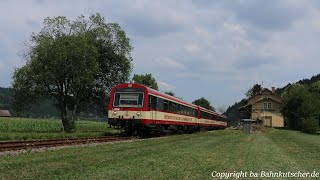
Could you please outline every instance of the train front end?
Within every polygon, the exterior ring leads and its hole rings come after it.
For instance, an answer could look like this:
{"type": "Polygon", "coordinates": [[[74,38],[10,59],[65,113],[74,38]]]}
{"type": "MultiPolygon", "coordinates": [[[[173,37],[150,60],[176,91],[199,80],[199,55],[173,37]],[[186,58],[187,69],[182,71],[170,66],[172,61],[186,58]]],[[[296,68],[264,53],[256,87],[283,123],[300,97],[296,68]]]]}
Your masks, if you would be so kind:
{"type": "Polygon", "coordinates": [[[143,85],[128,83],[126,84],[121,84],[116,86],[111,90],[109,107],[108,112],[108,123],[113,126],[123,128],[127,131],[131,131],[134,127],[134,126],[138,125],[143,115],[143,111],[145,111],[145,107],[147,106],[146,101],[147,96],[146,95],[146,89],[143,85]]]}

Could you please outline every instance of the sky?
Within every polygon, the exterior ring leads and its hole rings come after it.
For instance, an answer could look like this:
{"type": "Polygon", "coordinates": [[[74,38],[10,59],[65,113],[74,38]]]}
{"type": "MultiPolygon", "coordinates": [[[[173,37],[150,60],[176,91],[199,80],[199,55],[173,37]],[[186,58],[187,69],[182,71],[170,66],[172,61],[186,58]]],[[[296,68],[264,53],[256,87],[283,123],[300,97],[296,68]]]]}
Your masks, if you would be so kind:
{"type": "Polygon", "coordinates": [[[95,0],[0,0],[0,87],[10,87],[14,69],[23,66],[25,61],[22,55],[25,49],[25,45],[30,39],[31,34],[41,31],[43,21],[45,17],[66,16],[70,21],[81,15],[88,16],[99,12],[108,22],[118,23],[130,39],[130,43],[134,48],[132,52],[133,62],[133,74],[140,74],[151,73],[157,81],[161,91],[172,91],[178,96],[189,102],[205,96],[218,111],[223,111],[229,106],[245,97],[245,92],[256,83],[261,84],[264,88],[281,87],[305,78],[309,78],[320,73],[320,8],[320,1],[314,0],[184,0],[95,0]]]}

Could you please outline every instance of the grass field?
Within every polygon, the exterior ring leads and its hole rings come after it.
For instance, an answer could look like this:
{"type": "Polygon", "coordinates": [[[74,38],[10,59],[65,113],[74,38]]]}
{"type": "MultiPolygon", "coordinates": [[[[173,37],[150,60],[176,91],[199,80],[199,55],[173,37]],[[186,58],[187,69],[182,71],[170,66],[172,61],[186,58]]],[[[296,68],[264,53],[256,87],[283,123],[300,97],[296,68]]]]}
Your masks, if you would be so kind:
{"type": "Polygon", "coordinates": [[[212,171],[221,172],[237,172],[241,171],[249,173],[251,171],[259,173],[262,171],[303,172],[307,172],[311,173],[314,171],[320,173],[320,136],[304,134],[296,131],[292,131],[272,129],[266,133],[251,134],[247,135],[240,132],[231,130],[204,132],[187,135],[178,135],[155,139],[150,139],[101,145],[90,147],[69,147],[58,150],[49,150],[44,152],[26,153],[15,156],[0,156],[0,179],[213,179],[211,175],[212,171]]]}
{"type": "Polygon", "coordinates": [[[0,118],[0,141],[13,140],[39,139],[55,138],[74,137],[100,136],[107,132],[114,133],[118,132],[118,130],[110,129],[106,122],[82,121],[76,121],[76,126],[77,128],[75,133],[63,133],[63,129],[61,120],[55,119],[39,119],[17,118],[0,118]]]}

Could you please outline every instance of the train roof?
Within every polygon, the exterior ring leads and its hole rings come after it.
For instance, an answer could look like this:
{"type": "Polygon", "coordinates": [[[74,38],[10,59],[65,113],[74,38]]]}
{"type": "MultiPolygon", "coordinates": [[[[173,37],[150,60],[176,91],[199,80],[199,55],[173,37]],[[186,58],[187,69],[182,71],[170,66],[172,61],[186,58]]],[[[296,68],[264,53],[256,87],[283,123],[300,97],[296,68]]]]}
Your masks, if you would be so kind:
{"type": "Polygon", "coordinates": [[[170,100],[183,104],[196,109],[198,106],[191,103],[189,103],[180,99],[179,99],[175,97],[161,92],[148,87],[147,88],[149,93],[157,95],[170,100]]]}
{"type": "Polygon", "coordinates": [[[200,107],[200,111],[201,109],[202,111],[217,115],[218,116],[226,118],[226,116],[218,113],[214,111],[206,109],[206,108],[199,106],[200,107]]]}

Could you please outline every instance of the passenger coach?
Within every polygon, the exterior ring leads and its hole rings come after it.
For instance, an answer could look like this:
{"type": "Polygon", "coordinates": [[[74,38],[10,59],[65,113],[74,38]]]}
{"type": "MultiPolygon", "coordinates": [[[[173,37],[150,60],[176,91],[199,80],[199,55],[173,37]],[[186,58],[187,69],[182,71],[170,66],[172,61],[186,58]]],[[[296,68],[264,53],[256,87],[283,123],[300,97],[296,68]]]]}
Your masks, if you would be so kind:
{"type": "Polygon", "coordinates": [[[142,130],[158,130],[163,131],[167,130],[186,131],[190,131],[200,129],[202,128],[211,129],[225,128],[227,125],[225,116],[219,114],[201,107],[191,104],[169,95],[160,92],[140,84],[125,83],[116,86],[111,90],[108,117],[108,123],[111,125],[123,128],[130,133],[137,131],[138,132],[142,130]]]}

